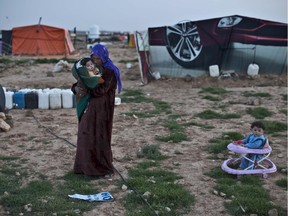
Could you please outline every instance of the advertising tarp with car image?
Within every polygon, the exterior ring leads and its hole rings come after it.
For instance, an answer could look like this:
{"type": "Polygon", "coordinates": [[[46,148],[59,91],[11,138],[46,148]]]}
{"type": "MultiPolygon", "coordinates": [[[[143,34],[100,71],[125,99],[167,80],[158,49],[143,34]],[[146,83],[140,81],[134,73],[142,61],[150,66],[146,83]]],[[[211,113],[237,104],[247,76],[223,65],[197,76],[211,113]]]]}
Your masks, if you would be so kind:
{"type": "Polygon", "coordinates": [[[254,18],[235,15],[233,16],[223,17],[205,20],[184,22],[178,23],[173,26],[165,26],[148,28],[149,46],[149,59],[150,71],[158,71],[162,75],[168,75],[174,77],[181,77],[190,76],[195,77],[207,74],[211,65],[218,65],[221,71],[234,71],[237,73],[247,73],[248,64],[254,63],[259,66],[259,74],[277,74],[286,73],[287,69],[287,24],[254,18]]]}

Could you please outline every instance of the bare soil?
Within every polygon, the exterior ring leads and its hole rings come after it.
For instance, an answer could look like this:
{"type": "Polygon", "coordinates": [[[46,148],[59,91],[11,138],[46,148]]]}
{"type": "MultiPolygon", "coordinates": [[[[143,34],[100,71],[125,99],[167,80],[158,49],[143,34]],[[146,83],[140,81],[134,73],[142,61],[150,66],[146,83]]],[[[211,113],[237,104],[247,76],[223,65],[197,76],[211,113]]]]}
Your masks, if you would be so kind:
{"type": "MultiPolygon", "coordinates": [[[[246,109],[262,106],[273,112],[273,116],[265,119],[276,121],[287,122],[287,116],[279,110],[287,110],[287,103],[281,96],[287,94],[287,75],[262,75],[253,79],[246,77],[219,79],[206,76],[198,78],[184,79],[164,77],[158,80],[152,80],[148,85],[142,85],[138,64],[132,61],[138,58],[136,51],[121,44],[115,44],[108,47],[111,58],[121,71],[124,91],[130,89],[140,89],[149,97],[167,102],[171,105],[173,113],[182,115],[181,122],[189,122],[194,121],[216,127],[208,131],[196,126],[190,126],[186,130],[189,140],[177,144],[169,142],[161,143],[155,140],[156,135],[166,136],[170,132],[160,123],[164,116],[149,118],[136,118],[123,114],[132,110],[142,111],[153,109],[152,104],[143,104],[123,103],[115,108],[112,144],[115,168],[127,179],[127,171],[144,159],[139,159],[136,155],[138,150],[145,145],[159,143],[162,154],[170,156],[167,160],[161,162],[162,168],[172,171],[183,177],[182,183],[195,197],[195,204],[188,215],[201,215],[205,216],[224,215],[229,215],[224,207],[225,199],[212,193],[216,181],[204,174],[212,168],[220,165],[226,158],[218,154],[220,159],[214,160],[206,149],[210,139],[220,137],[225,131],[237,131],[246,136],[249,132],[250,123],[255,119],[246,113],[246,109]],[[221,113],[223,105],[226,113],[239,113],[242,117],[238,119],[216,120],[218,119],[204,120],[193,116],[207,109],[212,109],[221,113]],[[199,92],[203,87],[217,86],[225,88],[232,92],[223,96],[221,102],[214,102],[203,99],[199,92]],[[246,91],[268,93],[273,97],[263,98],[244,97],[242,93],[246,91]],[[132,67],[128,69],[122,61],[131,61],[132,67]],[[175,151],[183,153],[175,155],[175,151]]],[[[42,109],[25,110],[12,109],[8,112],[13,116],[13,128],[9,131],[0,133],[1,140],[0,154],[7,156],[19,156],[27,161],[25,165],[36,172],[44,174],[52,181],[72,170],[76,149],[63,140],[55,137],[47,129],[51,130],[55,134],[68,140],[76,145],[77,133],[77,122],[75,109],[40,110],[42,109]],[[42,128],[37,122],[41,122],[42,128]]],[[[69,70],[51,74],[55,64],[28,64],[9,67],[0,66],[0,84],[5,87],[13,89],[30,88],[69,88],[75,81],[69,70]]],[[[285,177],[285,173],[279,171],[272,174],[266,179],[262,179],[264,186],[269,192],[274,203],[287,209],[287,191],[275,185],[275,181],[285,177]]],[[[98,215],[125,215],[125,210],[121,201],[127,192],[120,191],[114,194],[115,201],[96,205],[94,210],[82,214],[87,216],[98,215]]],[[[285,136],[269,137],[273,150],[270,158],[278,167],[287,168],[287,138],[286,133],[281,133],[285,136]]],[[[115,180],[121,178],[117,173],[113,180],[103,191],[109,191],[117,187],[115,180]]],[[[75,57],[86,55],[86,51],[80,51],[75,57]]],[[[33,180],[35,176],[31,175],[27,181],[33,180]]],[[[6,214],[3,207],[2,214],[6,214]]]]}

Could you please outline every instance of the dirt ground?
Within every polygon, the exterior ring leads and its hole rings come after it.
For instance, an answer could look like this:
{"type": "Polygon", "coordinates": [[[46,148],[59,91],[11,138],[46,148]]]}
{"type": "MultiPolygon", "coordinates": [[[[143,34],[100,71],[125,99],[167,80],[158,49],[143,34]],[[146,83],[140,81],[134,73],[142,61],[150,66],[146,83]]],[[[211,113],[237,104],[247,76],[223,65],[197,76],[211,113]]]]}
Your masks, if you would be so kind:
{"type": "MultiPolygon", "coordinates": [[[[265,119],[276,121],[287,122],[287,116],[279,110],[287,110],[287,102],[282,99],[282,95],[287,93],[287,75],[276,76],[270,75],[263,75],[254,79],[244,76],[234,79],[230,78],[222,79],[208,77],[195,78],[187,80],[163,77],[159,80],[152,80],[148,85],[142,85],[138,64],[132,61],[138,58],[136,51],[121,44],[108,46],[111,58],[121,71],[124,91],[130,89],[141,89],[149,97],[164,101],[171,105],[173,113],[182,115],[181,122],[189,122],[193,121],[215,126],[213,130],[206,131],[199,127],[191,126],[186,130],[189,140],[177,144],[173,143],[160,143],[155,140],[156,135],[168,135],[168,130],[158,123],[163,116],[145,119],[129,117],[123,113],[133,110],[141,111],[151,109],[151,104],[141,104],[123,103],[115,108],[112,144],[115,168],[125,177],[127,177],[127,171],[141,161],[136,155],[138,150],[145,145],[159,143],[161,152],[171,157],[161,162],[162,168],[172,171],[183,177],[182,183],[195,197],[195,204],[188,215],[201,215],[205,216],[228,215],[224,207],[225,198],[216,195],[211,192],[215,184],[215,180],[204,175],[212,168],[220,165],[226,158],[219,156],[220,160],[213,160],[205,148],[209,145],[209,139],[220,137],[224,131],[236,131],[248,135],[250,124],[254,119],[244,111],[255,106],[248,101],[256,101],[258,105],[265,107],[273,112],[273,116],[265,119]],[[221,105],[227,105],[224,112],[231,113],[239,113],[243,116],[239,119],[215,120],[203,120],[193,116],[206,109],[212,109],[221,113],[221,105]],[[214,102],[203,99],[199,92],[203,87],[216,86],[225,88],[231,92],[223,97],[221,102],[214,102]],[[241,94],[246,91],[269,93],[273,96],[268,99],[247,98],[241,94]],[[132,67],[128,69],[123,61],[131,61],[132,67]],[[175,151],[180,152],[184,154],[175,154],[175,151]]],[[[19,156],[27,160],[27,167],[32,167],[37,172],[45,174],[52,180],[72,170],[76,147],[68,145],[65,141],[56,138],[47,131],[47,127],[55,134],[68,140],[76,145],[77,133],[77,122],[75,109],[40,110],[42,109],[26,110],[13,109],[9,111],[13,118],[13,128],[8,132],[0,132],[1,141],[0,154],[8,156],[19,156]],[[40,128],[36,118],[44,127],[40,128]],[[24,145],[26,150],[22,151],[24,145]]],[[[54,64],[27,64],[5,68],[0,64],[0,84],[5,87],[13,89],[30,88],[42,89],[47,88],[69,88],[75,81],[69,70],[51,74],[54,64]]],[[[275,181],[286,176],[280,171],[269,175],[268,179],[263,179],[264,185],[269,191],[274,203],[287,209],[287,191],[275,185],[275,181]]],[[[125,210],[121,203],[121,199],[126,192],[114,194],[115,201],[97,205],[94,210],[82,214],[87,216],[98,215],[125,215],[125,210]]],[[[270,159],[278,166],[287,168],[287,136],[268,137],[272,142],[273,151],[270,159]]],[[[108,188],[102,190],[110,190],[117,187],[112,181],[108,188]]],[[[78,53],[77,58],[86,53],[78,53]]],[[[116,175],[114,179],[119,179],[120,175],[116,175]]],[[[32,180],[35,176],[30,176],[28,180],[32,180]]],[[[2,215],[4,211],[2,207],[2,215]]]]}

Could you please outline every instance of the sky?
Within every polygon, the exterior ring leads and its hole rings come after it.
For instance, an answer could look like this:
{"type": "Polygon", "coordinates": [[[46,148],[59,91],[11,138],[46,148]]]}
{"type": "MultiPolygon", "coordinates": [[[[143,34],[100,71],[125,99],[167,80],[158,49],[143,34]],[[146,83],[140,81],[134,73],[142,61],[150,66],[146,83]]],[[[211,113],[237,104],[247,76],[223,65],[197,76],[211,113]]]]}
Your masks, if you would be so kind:
{"type": "Polygon", "coordinates": [[[155,27],[173,25],[181,21],[194,21],[232,15],[239,15],[287,23],[287,0],[141,0],[143,1],[135,0],[78,0],[0,0],[0,30],[10,30],[15,27],[40,24],[64,28],[72,31],[75,26],[78,31],[87,31],[94,25],[98,25],[100,30],[111,31],[129,31],[129,32],[146,30],[150,27],[155,27]]]}

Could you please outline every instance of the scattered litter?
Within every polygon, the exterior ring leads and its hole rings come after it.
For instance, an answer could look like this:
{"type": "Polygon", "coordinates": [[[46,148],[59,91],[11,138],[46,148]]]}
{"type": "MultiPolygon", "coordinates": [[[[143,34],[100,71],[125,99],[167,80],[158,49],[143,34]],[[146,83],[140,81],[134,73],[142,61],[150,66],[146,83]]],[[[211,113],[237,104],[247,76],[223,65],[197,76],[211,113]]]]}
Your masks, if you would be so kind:
{"type": "Polygon", "coordinates": [[[56,72],[60,72],[65,68],[69,68],[69,63],[68,62],[64,60],[60,60],[54,67],[53,72],[55,73],[56,72]]]}
{"type": "Polygon", "coordinates": [[[153,72],[152,75],[156,80],[160,79],[161,77],[160,73],[158,72],[153,72]]]}
{"type": "Polygon", "coordinates": [[[129,69],[133,66],[132,65],[131,63],[127,63],[126,66],[127,69],[129,69]]]}
{"type": "Polygon", "coordinates": [[[100,192],[102,193],[94,194],[86,195],[78,194],[68,195],[68,197],[78,199],[84,200],[92,202],[94,201],[98,201],[102,202],[109,201],[113,200],[113,196],[108,192],[100,192]]]}
{"type": "Polygon", "coordinates": [[[115,97],[115,105],[117,106],[121,104],[121,98],[117,97],[115,97]]]}
{"type": "Polygon", "coordinates": [[[224,78],[238,78],[239,76],[235,71],[231,70],[232,71],[225,71],[221,72],[221,74],[218,78],[218,79],[221,78],[219,79],[224,78]]]}

